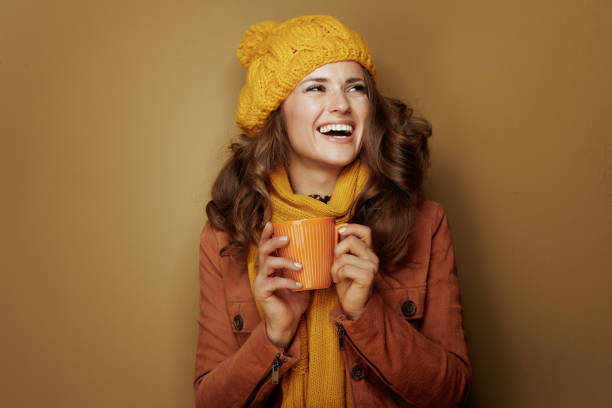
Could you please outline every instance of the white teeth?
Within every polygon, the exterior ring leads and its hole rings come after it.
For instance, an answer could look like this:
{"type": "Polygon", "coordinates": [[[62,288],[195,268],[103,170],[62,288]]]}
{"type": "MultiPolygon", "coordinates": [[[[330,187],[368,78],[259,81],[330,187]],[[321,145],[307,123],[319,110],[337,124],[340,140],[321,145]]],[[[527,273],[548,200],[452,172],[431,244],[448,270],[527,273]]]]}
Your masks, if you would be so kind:
{"type": "Polygon", "coordinates": [[[351,133],[353,132],[353,128],[351,125],[345,124],[326,124],[328,125],[324,125],[319,128],[319,132],[323,133],[327,133],[333,131],[343,131],[351,133]]]}

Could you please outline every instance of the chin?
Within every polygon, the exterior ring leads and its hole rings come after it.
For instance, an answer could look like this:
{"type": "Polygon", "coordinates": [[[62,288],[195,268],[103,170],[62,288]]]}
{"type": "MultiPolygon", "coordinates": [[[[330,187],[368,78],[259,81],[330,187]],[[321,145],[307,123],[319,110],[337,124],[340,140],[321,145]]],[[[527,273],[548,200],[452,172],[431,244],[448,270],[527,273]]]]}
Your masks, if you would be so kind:
{"type": "Polygon", "coordinates": [[[325,164],[331,167],[340,168],[342,168],[354,162],[357,158],[357,156],[350,156],[352,157],[342,158],[335,158],[325,162],[325,164]]]}

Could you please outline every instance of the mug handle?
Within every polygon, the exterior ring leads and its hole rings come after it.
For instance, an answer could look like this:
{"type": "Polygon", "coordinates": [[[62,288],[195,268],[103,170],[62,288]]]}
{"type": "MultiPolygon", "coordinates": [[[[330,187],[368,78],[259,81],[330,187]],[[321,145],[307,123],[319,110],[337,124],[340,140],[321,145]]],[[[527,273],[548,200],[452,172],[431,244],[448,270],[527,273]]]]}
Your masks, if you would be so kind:
{"type": "Polygon", "coordinates": [[[334,243],[334,247],[337,246],[337,245],[339,241],[339,232],[338,234],[339,229],[349,224],[347,223],[340,223],[342,224],[335,225],[334,243]]]}

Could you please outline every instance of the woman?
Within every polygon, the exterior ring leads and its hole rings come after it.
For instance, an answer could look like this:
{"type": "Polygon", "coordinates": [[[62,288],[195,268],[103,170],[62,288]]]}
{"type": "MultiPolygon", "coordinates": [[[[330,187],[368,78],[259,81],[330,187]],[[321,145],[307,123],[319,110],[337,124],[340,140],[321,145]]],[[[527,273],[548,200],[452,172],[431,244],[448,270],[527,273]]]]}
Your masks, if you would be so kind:
{"type": "Polygon", "coordinates": [[[235,120],[244,132],[241,142],[231,145],[232,154],[216,180],[207,209],[209,221],[201,233],[200,262],[200,312],[195,383],[196,406],[286,406],[299,407],[458,406],[465,400],[472,373],[466,345],[451,233],[442,206],[419,195],[429,156],[426,142],[432,131],[427,121],[416,119],[403,103],[380,96],[375,87],[375,69],[367,46],[359,35],[330,16],[303,16],[282,23],[258,22],[245,33],[236,55],[249,72],[241,93],[235,120]],[[281,268],[301,269],[301,265],[276,255],[276,250],[288,244],[287,237],[274,237],[271,222],[326,216],[331,216],[344,223],[331,272],[334,284],[328,289],[300,291],[299,283],[281,276],[281,268]]]}

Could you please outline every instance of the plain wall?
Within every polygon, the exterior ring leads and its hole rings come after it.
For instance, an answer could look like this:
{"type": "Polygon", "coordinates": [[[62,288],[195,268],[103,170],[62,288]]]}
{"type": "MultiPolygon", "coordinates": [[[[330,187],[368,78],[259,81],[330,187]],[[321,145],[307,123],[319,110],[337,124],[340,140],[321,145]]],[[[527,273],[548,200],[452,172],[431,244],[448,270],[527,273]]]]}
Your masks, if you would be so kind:
{"type": "Polygon", "coordinates": [[[197,278],[199,233],[205,221],[204,205],[230,139],[238,133],[232,119],[245,72],[234,55],[238,41],[251,24],[265,19],[281,21],[302,14],[331,13],[362,34],[371,47],[383,93],[406,100],[433,123],[432,165],[425,195],[445,205],[454,234],[469,345],[475,371],[471,407],[612,407],[609,387],[612,369],[611,262],[612,236],[611,7],[608,1],[320,1],[104,1],[0,1],[1,268],[0,405],[7,407],[191,407],[198,293],[197,278]]]}

